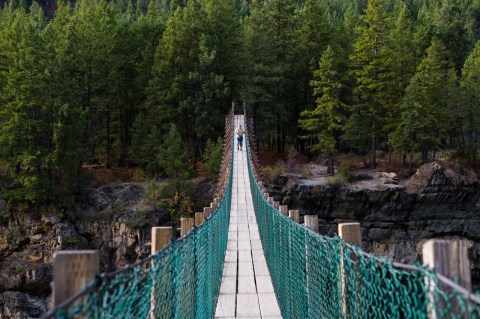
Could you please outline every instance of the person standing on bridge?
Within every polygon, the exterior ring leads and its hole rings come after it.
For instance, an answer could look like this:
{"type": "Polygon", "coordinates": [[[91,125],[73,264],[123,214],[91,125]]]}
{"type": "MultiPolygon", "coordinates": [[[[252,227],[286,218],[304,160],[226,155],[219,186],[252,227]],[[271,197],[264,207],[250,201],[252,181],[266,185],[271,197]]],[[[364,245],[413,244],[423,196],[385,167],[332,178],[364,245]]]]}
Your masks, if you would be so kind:
{"type": "Polygon", "coordinates": [[[235,131],[235,134],[237,138],[237,150],[238,150],[242,151],[243,147],[243,136],[244,132],[240,123],[235,131]]]}

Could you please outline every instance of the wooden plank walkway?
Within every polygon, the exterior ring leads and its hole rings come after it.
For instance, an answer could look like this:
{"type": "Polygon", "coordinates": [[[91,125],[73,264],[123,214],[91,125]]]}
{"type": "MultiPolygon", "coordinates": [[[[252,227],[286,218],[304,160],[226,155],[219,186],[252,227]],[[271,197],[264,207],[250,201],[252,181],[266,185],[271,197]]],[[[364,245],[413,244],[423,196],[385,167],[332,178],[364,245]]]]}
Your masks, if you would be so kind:
{"type": "MultiPolygon", "coordinates": [[[[282,318],[278,305],[264,255],[255,216],[249,181],[246,146],[243,146],[243,151],[237,151],[237,143],[235,137],[233,183],[230,224],[227,249],[222,280],[215,318],[282,318]]],[[[244,129],[244,115],[235,115],[235,129],[241,122],[244,129]]]]}

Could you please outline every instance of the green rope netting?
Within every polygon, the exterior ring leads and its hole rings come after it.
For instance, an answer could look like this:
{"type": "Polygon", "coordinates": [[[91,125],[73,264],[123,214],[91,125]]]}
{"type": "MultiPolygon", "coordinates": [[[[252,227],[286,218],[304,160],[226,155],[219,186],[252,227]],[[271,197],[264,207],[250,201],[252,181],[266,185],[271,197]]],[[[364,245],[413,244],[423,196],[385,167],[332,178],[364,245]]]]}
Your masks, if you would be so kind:
{"type": "Polygon", "coordinates": [[[188,235],[181,239],[173,242],[163,250],[130,268],[111,274],[102,274],[87,291],[70,305],[56,310],[45,318],[100,318],[104,319],[113,318],[176,318],[180,319],[197,318],[213,318],[220,287],[227,242],[231,200],[233,163],[232,159],[230,167],[228,186],[223,199],[215,212],[201,225],[191,231],[188,235]]]}
{"type": "Polygon", "coordinates": [[[337,236],[331,237],[322,236],[311,231],[282,214],[267,202],[256,183],[251,163],[249,161],[249,175],[255,211],[263,248],[279,305],[284,318],[450,318],[480,318],[480,305],[470,299],[468,295],[445,285],[433,271],[420,266],[400,268],[390,260],[366,254],[359,248],[347,244],[337,236]]]}

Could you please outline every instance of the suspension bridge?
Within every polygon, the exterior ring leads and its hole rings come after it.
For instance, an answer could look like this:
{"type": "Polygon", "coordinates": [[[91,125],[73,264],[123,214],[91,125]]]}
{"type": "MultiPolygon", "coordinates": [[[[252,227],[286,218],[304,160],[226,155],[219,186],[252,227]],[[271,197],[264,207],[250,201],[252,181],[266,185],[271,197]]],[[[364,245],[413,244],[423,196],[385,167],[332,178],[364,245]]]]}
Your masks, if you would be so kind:
{"type": "Polygon", "coordinates": [[[182,218],[181,239],[171,241],[172,229],[168,227],[155,227],[152,231],[152,255],[135,264],[110,273],[98,273],[98,251],[78,251],[57,252],[54,261],[53,308],[42,318],[319,318],[480,318],[480,296],[471,293],[469,268],[466,244],[461,241],[430,241],[424,251],[424,263],[435,267],[402,264],[364,252],[360,247],[359,224],[340,224],[338,236],[329,237],[318,234],[318,216],[304,216],[304,224],[300,223],[299,213],[275,202],[262,185],[259,162],[254,151],[254,136],[252,120],[244,106],[244,115],[234,115],[233,107],[226,119],[223,158],[215,198],[211,205],[191,218],[182,218]],[[246,148],[242,151],[234,149],[233,129],[241,122],[246,126],[246,148]],[[445,253],[448,266],[437,262],[445,259],[445,253]]]}

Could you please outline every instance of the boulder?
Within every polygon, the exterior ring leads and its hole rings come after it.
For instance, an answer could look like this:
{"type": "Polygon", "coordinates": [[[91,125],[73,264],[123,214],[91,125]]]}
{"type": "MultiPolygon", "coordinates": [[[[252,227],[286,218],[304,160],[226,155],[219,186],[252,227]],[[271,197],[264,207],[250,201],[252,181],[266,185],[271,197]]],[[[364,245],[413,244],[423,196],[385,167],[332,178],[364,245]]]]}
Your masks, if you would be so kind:
{"type": "Polygon", "coordinates": [[[36,318],[40,318],[43,313],[47,310],[47,306],[45,301],[43,299],[31,296],[27,294],[20,292],[7,291],[0,294],[0,318],[19,319],[36,318]]]}

